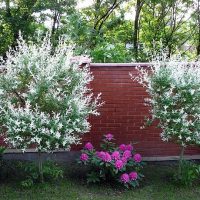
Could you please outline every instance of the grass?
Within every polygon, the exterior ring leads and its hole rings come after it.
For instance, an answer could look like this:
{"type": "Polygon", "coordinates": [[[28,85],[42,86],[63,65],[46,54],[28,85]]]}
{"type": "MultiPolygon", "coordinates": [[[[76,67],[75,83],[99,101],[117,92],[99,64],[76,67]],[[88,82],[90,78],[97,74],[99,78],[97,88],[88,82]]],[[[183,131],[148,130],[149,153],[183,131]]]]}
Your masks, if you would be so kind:
{"type": "Polygon", "coordinates": [[[175,167],[175,165],[162,165],[148,164],[145,168],[145,174],[146,178],[140,188],[127,190],[115,185],[107,184],[91,185],[87,185],[84,178],[80,174],[74,172],[80,172],[80,169],[71,169],[68,174],[70,174],[63,180],[57,183],[39,184],[35,185],[30,189],[23,189],[15,182],[0,183],[0,199],[5,200],[60,200],[200,200],[200,184],[192,187],[186,187],[176,186],[169,178],[175,167]]]}

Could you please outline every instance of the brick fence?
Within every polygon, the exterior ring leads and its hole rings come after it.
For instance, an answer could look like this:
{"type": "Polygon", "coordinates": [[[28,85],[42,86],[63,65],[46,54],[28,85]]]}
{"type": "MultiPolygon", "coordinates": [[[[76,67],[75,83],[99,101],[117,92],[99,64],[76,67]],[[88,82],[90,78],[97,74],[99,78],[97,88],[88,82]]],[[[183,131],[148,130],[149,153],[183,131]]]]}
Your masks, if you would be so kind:
{"type": "MultiPolygon", "coordinates": [[[[137,83],[131,80],[129,73],[137,74],[136,66],[140,65],[140,67],[148,67],[148,64],[98,64],[91,63],[90,66],[94,76],[94,79],[91,86],[95,94],[102,93],[102,100],[106,103],[99,109],[101,115],[97,117],[91,117],[90,120],[92,127],[90,133],[84,135],[82,142],[91,141],[98,149],[98,146],[103,134],[110,133],[114,134],[117,143],[127,143],[134,142],[136,150],[146,157],[151,157],[151,160],[162,160],[177,159],[180,150],[178,146],[172,143],[165,143],[160,140],[160,130],[156,128],[156,124],[144,129],[139,128],[144,125],[144,118],[148,113],[148,109],[144,105],[144,98],[148,97],[148,96],[143,87],[137,83]]],[[[187,158],[196,158],[200,159],[200,148],[188,147],[185,154],[190,156],[187,158]]],[[[74,147],[73,150],[80,150],[82,146],[74,147]]],[[[13,152],[12,150],[8,152],[13,152]]]]}
{"type": "MultiPolygon", "coordinates": [[[[101,115],[97,117],[91,117],[92,128],[90,133],[85,135],[82,142],[91,141],[97,147],[103,134],[110,132],[113,133],[118,143],[128,143],[132,141],[136,143],[135,148],[146,157],[154,157],[177,156],[180,150],[178,146],[172,143],[165,143],[160,140],[160,130],[156,128],[156,124],[144,129],[139,128],[144,125],[144,118],[148,113],[148,109],[144,105],[144,98],[148,97],[148,96],[143,87],[131,79],[129,73],[136,74],[138,73],[136,69],[136,64],[91,64],[90,66],[94,76],[94,79],[91,85],[93,89],[94,93],[102,92],[102,98],[105,103],[100,110],[101,115]]],[[[200,155],[200,148],[195,148],[189,147],[186,152],[187,155],[200,155]]],[[[147,64],[140,64],[140,67],[147,67],[147,64]]]]}

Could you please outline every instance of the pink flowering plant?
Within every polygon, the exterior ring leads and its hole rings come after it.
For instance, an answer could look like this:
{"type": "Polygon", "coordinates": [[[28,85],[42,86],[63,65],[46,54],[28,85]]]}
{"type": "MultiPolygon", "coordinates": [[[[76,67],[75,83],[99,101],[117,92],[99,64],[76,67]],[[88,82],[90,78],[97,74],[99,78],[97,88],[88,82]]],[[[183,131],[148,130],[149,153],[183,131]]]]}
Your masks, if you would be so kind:
{"type": "Polygon", "coordinates": [[[81,152],[80,158],[78,162],[79,164],[83,164],[89,167],[89,171],[87,175],[87,183],[94,182],[92,183],[99,182],[102,180],[112,180],[117,181],[122,184],[127,188],[131,187],[135,187],[139,186],[139,183],[144,176],[141,172],[141,170],[144,164],[142,160],[142,156],[138,153],[136,153],[134,148],[132,144],[122,144],[118,146],[114,143],[114,137],[110,132],[104,136],[100,145],[101,149],[100,151],[97,151],[90,142],[87,142],[81,152]]]}

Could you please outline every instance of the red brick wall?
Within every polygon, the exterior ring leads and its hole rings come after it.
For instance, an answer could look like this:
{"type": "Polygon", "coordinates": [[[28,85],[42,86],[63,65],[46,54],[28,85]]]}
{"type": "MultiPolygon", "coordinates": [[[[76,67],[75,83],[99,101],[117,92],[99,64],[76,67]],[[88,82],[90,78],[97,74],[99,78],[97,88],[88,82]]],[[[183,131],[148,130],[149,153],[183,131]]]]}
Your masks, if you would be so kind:
{"type": "MultiPolygon", "coordinates": [[[[138,74],[134,64],[123,64],[119,65],[115,64],[91,64],[91,70],[94,76],[94,79],[91,85],[95,94],[102,93],[102,100],[106,102],[100,109],[101,116],[95,117],[91,117],[90,119],[92,126],[90,133],[84,135],[82,142],[91,141],[97,148],[98,146],[103,134],[110,132],[114,134],[117,144],[135,142],[135,147],[138,152],[142,153],[143,156],[173,156],[179,154],[179,148],[176,144],[162,142],[160,138],[160,131],[155,126],[155,125],[145,129],[139,129],[144,123],[144,116],[148,114],[148,110],[144,105],[144,98],[148,96],[144,88],[137,83],[132,81],[129,75],[130,71],[133,74],[138,74]]],[[[196,155],[200,154],[200,148],[188,148],[185,154],[192,155],[196,155]]],[[[74,149],[81,149],[80,145],[74,149]]],[[[2,139],[0,139],[0,144],[2,143],[2,139]]],[[[147,67],[144,64],[143,67],[147,67]]]]}
{"type": "MultiPolygon", "coordinates": [[[[102,92],[102,100],[106,102],[100,109],[101,116],[95,117],[91,117],[92,128],[90,133],[85,135],[82,142],[91,141],[94,145],[98,147],[99,142],[103,134],[110,132],[113,133],[118,143],[124,143],[135,142],[135,148],[145,156],[170,156],[179,155],[180,148],[176,144],[162,142],[160,138],[160,130],[157,129],[155,125],[145,129],[140,128],[144,123],[144,116],[148,114],[148,109],[144,105],[144,98],[148,96],[143,87],[137,83],[132,81],[128,73],[136,74],[138,73],[134,65],[128,64],[119,65],[113,64],[112,65],[106,64],[91,64],[91,71],[93,72],[94,78],[92,85],[94,93],[102,92]]],[[[200,154],[200,148],[188,148],[185,154],[192,155],[200,154]]]]}

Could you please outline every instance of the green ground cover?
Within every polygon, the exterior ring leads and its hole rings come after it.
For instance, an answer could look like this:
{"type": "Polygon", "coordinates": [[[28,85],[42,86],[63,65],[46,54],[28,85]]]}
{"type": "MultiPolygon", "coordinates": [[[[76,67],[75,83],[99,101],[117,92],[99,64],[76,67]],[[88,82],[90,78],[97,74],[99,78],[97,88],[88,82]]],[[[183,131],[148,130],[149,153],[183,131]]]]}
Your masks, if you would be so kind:
{"type": "Polygon", "coordinates": [[[127,190],[122,188],[121,186],[114,183],[103,183],[96,185],[87,185],[85,179],[84,174],[82,170],[73,166],[66,174],[64,179],[55,183],[51,183],[39,184],[35,185],[29,189],[24,189],[19,185],[17,181],[7,180],[1,181],[0,188],[0,199],[5,200],[19,200],[23,199],[27,200],[31,199],[32,200],[73,200],[196,200],[200,199],[200,184],[196,183],[195,186],[187,187],[179,186],[175,184],[170,180],[170,176],[176,167],[174,164],[163,165],[153,164],[149,164],[144,168],[145,179],[143,183],[140,188],[127,190]]]}

